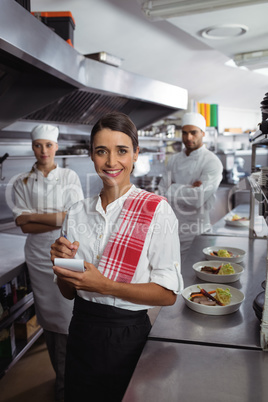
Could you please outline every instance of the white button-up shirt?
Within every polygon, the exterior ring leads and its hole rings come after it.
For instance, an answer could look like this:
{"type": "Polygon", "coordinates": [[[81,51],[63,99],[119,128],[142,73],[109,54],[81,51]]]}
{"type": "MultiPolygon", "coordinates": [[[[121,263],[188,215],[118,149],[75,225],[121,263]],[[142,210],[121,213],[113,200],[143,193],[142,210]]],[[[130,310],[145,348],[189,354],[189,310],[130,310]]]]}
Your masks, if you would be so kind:
{"type": "MultiPolygon", "coordinates": [[[[183,281],[180,270],[180,246],[178,234],[178,223],[173,211],[165,200],[162,200],[157,207],[146,237],[141,255],[134,275],[132,279],[131,283],[145,283],[154,282],[172,291],[177,294],[183,289],[183,281]]],[[[76,258],[80,258],[98,267],[101,256],[113,231],[118,229],[118,220],[124,201],[135,187],[133,185],[128,192],[118,199],[108,205],[105,211],[103,210],[100,197],[88,198],[74,205],[66,216],[62,229],[63,233],[71,242],[78,241],[80,243],[76,258]]],[[[77,291],[78,295],[86,300],[132,310],[138,310],[147,309],[154,306],[141,305],[136,304],[111,296],[104,296],[97,293],[82,291],[77,291]]]]}

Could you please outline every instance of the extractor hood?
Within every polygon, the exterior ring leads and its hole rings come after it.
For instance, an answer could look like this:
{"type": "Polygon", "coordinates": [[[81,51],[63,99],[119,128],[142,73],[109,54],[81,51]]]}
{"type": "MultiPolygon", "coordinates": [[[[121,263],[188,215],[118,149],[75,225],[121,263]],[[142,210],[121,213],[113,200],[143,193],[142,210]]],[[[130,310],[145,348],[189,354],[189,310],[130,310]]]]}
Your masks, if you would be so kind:
{"type": "Polygon", "coordinates": [[[13,0],[1,0],[0,27],[0,129],[4,129],[16,121],[32,121],[71,125],[85,125],[89,130],[99,117],[108,112],[116,110],[127,114],[133,119],[139,130],[181,109],[187,109],[187,90],[175,86],[127,72],[121,69],[86,57],[80,54],[71,46],[30,13],[13,0]]]}

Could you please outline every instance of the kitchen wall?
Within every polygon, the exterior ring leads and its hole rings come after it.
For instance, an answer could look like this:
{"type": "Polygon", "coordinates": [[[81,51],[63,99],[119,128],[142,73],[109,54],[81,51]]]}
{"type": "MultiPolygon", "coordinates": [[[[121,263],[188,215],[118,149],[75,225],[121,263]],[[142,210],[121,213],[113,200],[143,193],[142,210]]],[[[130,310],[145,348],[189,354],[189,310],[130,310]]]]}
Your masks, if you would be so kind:
{"type": "Polygon", "coordinates": [[[253,131],[257,129],[259,123],[262,121],[261,110],[248,109],[230,108],[219,105],[219,132],[222,133],[224,132],[226,128],[233,127],[240,127],[244,132],[248,130],[253,131]]]}

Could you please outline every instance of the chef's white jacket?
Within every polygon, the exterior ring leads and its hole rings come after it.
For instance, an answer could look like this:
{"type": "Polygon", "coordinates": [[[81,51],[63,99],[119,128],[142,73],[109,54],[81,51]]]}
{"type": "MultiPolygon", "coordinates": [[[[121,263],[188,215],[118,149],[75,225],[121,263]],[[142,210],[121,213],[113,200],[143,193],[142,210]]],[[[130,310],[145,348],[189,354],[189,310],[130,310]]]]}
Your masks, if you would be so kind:
{"type": "Polygon", "coordinates": [[[195,235],[202,233],[210,229],[210,220],[209,213],[215,202],[215,193],[222,179],[222,175],[223,167],[220,159],[203,145],[201,148],[191,152],[187,157],[185,150],[173,155],[169,158],[166,170],[159,184],[159,193],[167,198],[179,222],[179,232],[182,254],[188,249],[195,235]],[[202,181],[201,187],[191,187],[195,181],[202,181]]]}
{"type": "MultiPolygon", "coordinates": [[[[51,245],[60,235],[60,229],[56,229],[45,233],[28,234],[25,246],[25,256],[34,296],[36,314],[39,324],[46,330],[60,333],[67,334],[70,321],[72,316],[73,302],[64,298],[61,294],[58,287],[54,282],[54,276],[50,253],[51,245]]],[[[44,177],[41,171],[34,165],[32,173],[24,173],[19,176],[13,185],[14,191],[14,206],[13,211],[15,219],[24,212],[37,213],[54,213],[68,210],[72,204],[83,198],[83,192],[78,175],[73,170],[57,167],[49,173],[47,177],[44,177]],[[22,181],[27,177],[27,182],[22,181]]]]}

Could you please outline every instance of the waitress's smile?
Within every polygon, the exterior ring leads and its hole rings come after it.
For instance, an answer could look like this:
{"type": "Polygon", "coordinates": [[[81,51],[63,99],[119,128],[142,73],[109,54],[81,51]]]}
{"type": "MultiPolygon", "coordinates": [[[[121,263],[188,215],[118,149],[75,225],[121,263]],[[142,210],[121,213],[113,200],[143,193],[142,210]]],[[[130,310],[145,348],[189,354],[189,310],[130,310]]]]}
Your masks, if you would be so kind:
{"type": "Polygon", "coordinates": [[[104,173],[111,177],[117,177],[122,171],[122,169],[118,169],[120,170],[104,170],[104,173]]]}
{"type": "Polygon", "coordinates": [[[96,171],[101,178],[103,182],[104,187],[110,188],[113,187],[120,191],[121,194],[128,190],[130,185],[130,175],[133,169],[134,163],[137,159],[139,149],[134,151],[131,138],[125,133],[118,131],[113,131],[107,128],[104,128],[95,134],[91,158],[94,163],[96,171]]]}

